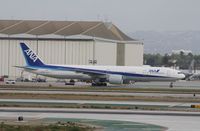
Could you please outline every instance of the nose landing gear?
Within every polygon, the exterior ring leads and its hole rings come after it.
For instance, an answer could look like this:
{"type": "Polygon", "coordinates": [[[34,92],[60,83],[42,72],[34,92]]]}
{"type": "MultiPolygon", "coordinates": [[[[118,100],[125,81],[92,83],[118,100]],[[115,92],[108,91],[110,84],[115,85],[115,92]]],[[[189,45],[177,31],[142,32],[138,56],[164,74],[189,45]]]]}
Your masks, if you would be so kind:
{"type": "Polygon", "coordinates": [[[173,88],[173,82],[170,82],[170,83],[169,87],[172,88],[173,88]]]}

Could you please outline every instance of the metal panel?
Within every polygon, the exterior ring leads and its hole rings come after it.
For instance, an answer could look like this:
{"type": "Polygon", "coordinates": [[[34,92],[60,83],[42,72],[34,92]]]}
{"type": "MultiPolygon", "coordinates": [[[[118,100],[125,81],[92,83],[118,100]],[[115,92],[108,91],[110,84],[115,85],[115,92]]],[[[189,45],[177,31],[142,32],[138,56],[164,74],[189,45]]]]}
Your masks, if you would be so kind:
{"type": "Polygon", "coordinates": [[[97,65],[116,65],[117,61],[117,55],[116,57],[117,51],[117,45],[116,43],[106,42],[96,41],[95,44],[95,60],[97,60],[97,65]]]}
{"type": "Polygon", "coordinates": [[[65,58],[66,64],[72,64],[73,62],[73,56],[72,51],[73,53],[72,49],[73,43],[69,41],[66,41],[65,48],[66,54],[65,52],[66,56],[65,58]]]}
{"type": "Polygon", "coordinates": [[[25,40],[27,41],[21,40],[0,40],[0,66],[1,64],[0,71],[0,76],[4,75],[8,75],[11,78],[15,78],[20,76],[21,74],[21,69],[19,69],[12,66],[20,66],[25,65],[25,61],[21,50],[19,44],[20,42],[24,42],[35,51],[36,51],[37,47],[37,41],[35,40],[25,40]]]}
{"type": "Polygon", "coordinates": [[[8,59],[9,61],[8,56],[9,58],[9,53],[7,52],[9,52],[8,48],[9,50],[9,43],[8,45],[9,41],[7,40],[1,40],[0,43],[0,76],[7,75],[8,75],[9,71],[8,72],[9,63],[8,59]]]}
{"type": "Polygon", "coordinates": [[[92,43],[94,42],[86,41],[66,41],[66,54],[65,52],[66,56],[66,64],[81,65],[88,65],[89,63],[89,59],[93,58],[92,57],[93,52],[92,47],[92,43]]]}
{"type": "Polygon", "coordinates": [[[31,34],[36,36],[48,34],[52,34],[65,36],[78,35],[85,35],[93,37],[100,37],[100,38],[124,41],[132,41],[133,39],[127,36],[114,25],[113,24],[109,22],[105,22],[81,21],[44,21],[24,20],[0,20],[0,32],[4,34],[10,35],[17,34],[31,34]]]}
{"type": "Polygon", "coordinates": [[[85,54],[85,65],[91,64],[89,63],[89,59],[90,61],[93,57],[94,52],[93,47],[93,41],[89,41],[91,42],[84,42],[85,44],[84,43],[85,47],[85,50],[84,48],[85,54]]]}
{"type": "MultiPolygon", "coordinates": [[[[54,64],[67,64],[84,65],[88,65],[90,60],[97,60],[97,65],[117,65],[117,45],[116,43],[101,41],[78,41],[56,40],[16,40],[12,39],[10,40],[0,40],[0,75],[8,75],[15,78],[20,76],[21,70],[14,67],[15,65],[20,66],[25,65],[25,61],[19,45],[20,42],[24,42],[28,44],[28,46],[34,50],[45,63],[54,64]]],[[[143,61],[143,44],[125,44],[125,51],[124,55],[125,59],[125,65],[142,65],[143,61]]]]}
{"type": "Polygon", "coordinates": [[[46,41],[42,40],[44,41],[38,41],[38,53],[41,58],[45,63],[52,64],[65,64],[86,65],[88,64],[88,60],[89,60],[92,54],[92,42],[88,41],[46,41]]]}
{"type": "Polygon", "coordinates": [[[52,41],[48,40],[50,41],[44,40],[39,40],[38,43],[38,53],[39,57],[43,60],[44,63],[51,64],[65,64],[65,41],[58,41],[50,40],[52,41]]]}
{"type": "Polygon", "coordinates": [[[126,44],[125,47],[125,65],[128,66],[139,66],[143,65],[143,44],[126,44]]]}
{"type": "Polygon", "coordinates": [[[123,43],[117,43],[117,65],[120,66],[124,66],[125,64],[125,44],[123,43]]]}

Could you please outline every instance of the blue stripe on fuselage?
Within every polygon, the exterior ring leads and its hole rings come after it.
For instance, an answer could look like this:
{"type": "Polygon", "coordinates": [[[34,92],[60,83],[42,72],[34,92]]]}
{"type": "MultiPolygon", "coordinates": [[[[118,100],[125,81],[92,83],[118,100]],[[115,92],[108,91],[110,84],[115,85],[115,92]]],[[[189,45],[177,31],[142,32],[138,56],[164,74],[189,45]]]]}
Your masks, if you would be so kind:
{"type": "Polygon", "coordinates": [[[102,75],[111,74],[121,75],[135,77],[154,77],[155,79],[155,77],[159,78],[157,77],[166,78],[171,78],[169,77],[162,76],[150,75],[138,74],[132,73],[122,72],[110,71],[104,70],[88,69],[83,68],[69,67],[60,66],[48,65],[44,65],[42,66],[30,66],[30,68],[37,69],[46,69],[53,70],[68,71],[79,71],[85,73],[83,72],[98,74],[102,75]]]}

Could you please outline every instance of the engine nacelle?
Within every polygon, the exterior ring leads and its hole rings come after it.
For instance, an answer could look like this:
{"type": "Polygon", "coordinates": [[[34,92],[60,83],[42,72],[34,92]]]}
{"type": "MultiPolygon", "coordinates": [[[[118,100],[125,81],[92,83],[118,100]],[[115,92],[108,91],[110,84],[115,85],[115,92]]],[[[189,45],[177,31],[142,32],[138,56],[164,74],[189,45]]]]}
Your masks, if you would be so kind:
{"type": "Polygon", "coordinates": [[[107,79],[110,84],[123,84],[123,76],[121,75],[108,75],[107,79]]]}

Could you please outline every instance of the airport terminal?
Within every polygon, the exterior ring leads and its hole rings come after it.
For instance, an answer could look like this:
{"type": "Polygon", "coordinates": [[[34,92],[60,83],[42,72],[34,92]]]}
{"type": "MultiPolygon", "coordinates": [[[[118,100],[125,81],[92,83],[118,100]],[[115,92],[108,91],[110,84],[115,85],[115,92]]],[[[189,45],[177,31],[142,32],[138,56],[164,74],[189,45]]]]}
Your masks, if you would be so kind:
{"type": "Polygon", "coordinates": [[[14,79],[21,76],[21,71],[13,66],[19,66],[26,65],[22,55],[19,44],[20,42],[24,42],[28,44],[39,56],[45,63],[52,64],[58,64],[81,65],[110,65],[133,66],[141,66],[143,63],[143,45],[142,41],[131,38],[125,34],[117,27],[113,24],[108,22],[88,21],[51,21],[17,20],[0,20],[0,76],[7,76],[14,79]]]}

